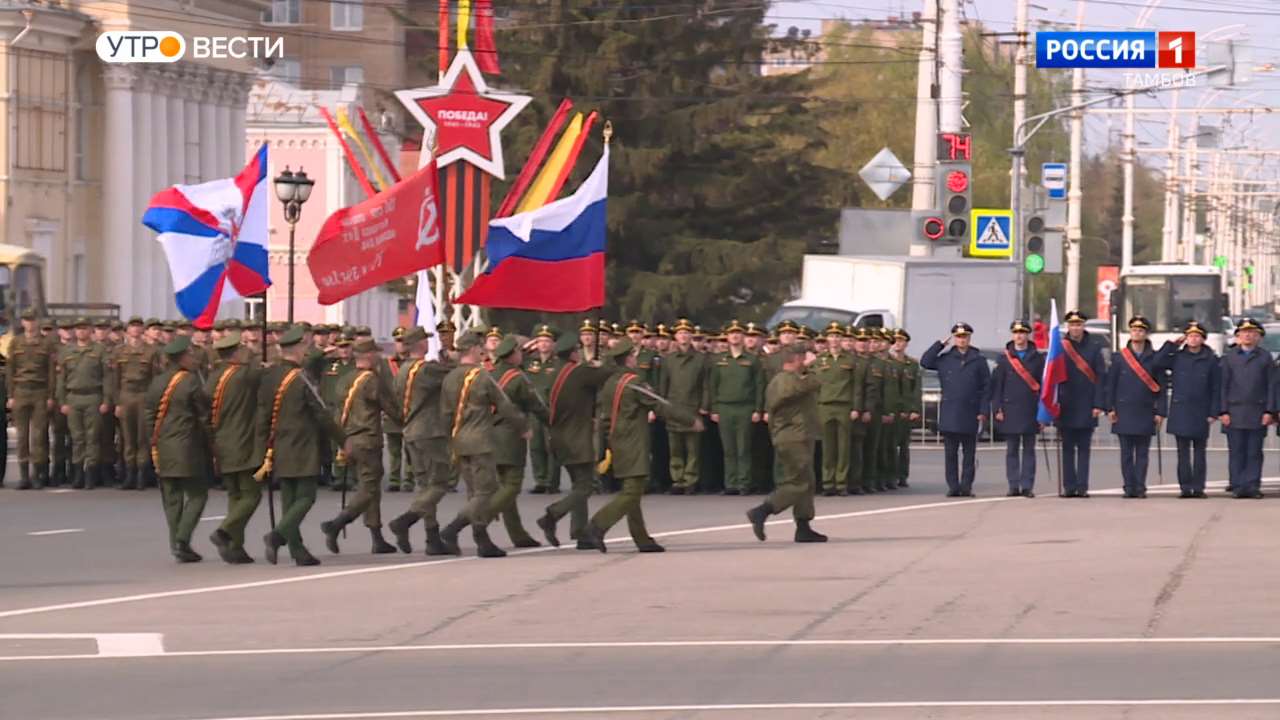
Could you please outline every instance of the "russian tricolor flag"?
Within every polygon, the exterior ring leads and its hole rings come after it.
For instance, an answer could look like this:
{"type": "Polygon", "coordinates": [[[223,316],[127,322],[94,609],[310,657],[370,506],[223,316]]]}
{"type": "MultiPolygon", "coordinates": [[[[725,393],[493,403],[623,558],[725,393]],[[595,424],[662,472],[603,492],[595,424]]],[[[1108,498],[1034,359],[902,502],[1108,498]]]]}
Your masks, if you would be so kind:
{"type": "Polygon", "coordinates": [[[555,312],[576,312],[602,307],[604,303],[605,247],[609,149],[606,144],[603,154],[590,175],[573,195],[530,211],[490,221],[485,247],[489,267],[455,302],[459,304],[555,312]]]}
{"type": "Polygon", "coordinates": [[[1060,407],[1058,395],[1059,385],[1066,381],[1067,377],[1066,359],[1056,305],[1056,299],[1051,299],[1051,320],[1048,349],[1041,386],[1037,418],[1038,422],[1046,426],[1052,424],[1060,415],[1060,407]]]}
{"type": "Polygon", "coordinates": [[[179,310],[198,327],[209,327],[223,302],[262,293],[270,284],[267,253],[268,149],[265,142],[237,177],[216,180],[196,185],[178,185],[156,193],[142,219],[143,224],[156,232],[167,256],[179,310]]]}

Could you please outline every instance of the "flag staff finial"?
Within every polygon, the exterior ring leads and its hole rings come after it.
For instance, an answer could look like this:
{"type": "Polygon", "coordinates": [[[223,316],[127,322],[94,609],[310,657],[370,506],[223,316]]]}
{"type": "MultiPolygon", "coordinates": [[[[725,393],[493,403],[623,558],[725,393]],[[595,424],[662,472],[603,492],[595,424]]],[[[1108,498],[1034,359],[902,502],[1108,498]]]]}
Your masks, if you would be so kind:
{"type": "Polygon", "coordinates": [[[603,128],[602,134],[605,145],[609,145],[613,134],[613,127],[611,121],[606,121],[603,128]]]}

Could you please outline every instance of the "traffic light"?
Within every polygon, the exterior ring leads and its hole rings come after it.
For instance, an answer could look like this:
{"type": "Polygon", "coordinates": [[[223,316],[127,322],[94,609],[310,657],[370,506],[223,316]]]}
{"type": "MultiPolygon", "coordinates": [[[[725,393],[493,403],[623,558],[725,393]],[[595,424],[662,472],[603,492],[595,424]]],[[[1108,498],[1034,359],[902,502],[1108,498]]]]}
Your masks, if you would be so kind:
{"type": "Polygon", "coordinates": [[[929,215],[919,219],[919,236],[926,241],[931,242],[935,242],[941,239],[945,233],[945,221],[941,216],[935,215],[929,215]]]}
{"type": "Polygon", "coordinates": [[[1039,274],[1045,270],[1045,222],[1043,216],[1038,214],[1033,214],[1027,219],[1024,237],[1026,238],[1026,253],[1024,267],[1030,274],[1039,274]]]}
{"type": "Polygon", "coordinates": [[[942,241],[958,244],[968,242],[972,188],[972,142],[970,134],[954,133],[939,133],[938,140],[936,195],[938,199],[934,206],[940,209],[944,226],[942,241]]]}

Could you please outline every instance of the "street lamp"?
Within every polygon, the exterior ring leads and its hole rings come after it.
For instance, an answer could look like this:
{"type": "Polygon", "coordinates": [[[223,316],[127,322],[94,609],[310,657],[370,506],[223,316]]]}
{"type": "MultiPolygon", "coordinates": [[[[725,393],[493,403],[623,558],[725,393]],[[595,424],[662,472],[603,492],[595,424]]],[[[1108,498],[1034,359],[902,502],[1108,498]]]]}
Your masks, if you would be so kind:
{"type": "Polygon", "coordinates": [[[287,320],[291,324],[294,319],[295,257],[295,242],[296,224],[300,218],[301,206],[308,200],[315,182],[301,169],[295,174],[286,166],[285,170],[274,179],[274,186],[277,197],[283,204],[285,220],[290,224],[288,270],[288,291],[287,320]]]}

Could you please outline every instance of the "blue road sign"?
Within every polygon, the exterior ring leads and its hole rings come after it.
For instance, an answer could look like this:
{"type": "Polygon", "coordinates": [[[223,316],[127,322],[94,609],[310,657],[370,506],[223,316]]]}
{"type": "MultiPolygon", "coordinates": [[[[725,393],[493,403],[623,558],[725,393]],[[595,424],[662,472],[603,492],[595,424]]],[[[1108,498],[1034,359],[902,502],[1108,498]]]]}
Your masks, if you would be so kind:
{"type": "Polygon", "coordinates": [[[1012,210],[1002,209],[972,209],[971,214],[971,238],[968,253],[970,257],[999,258],[1010,258],[1013,254],[1015,233],[1012,210]]]}
{"type": "Polygon", "coordinates": [[[1048,198],[1052,200],[1062,200],[1067,198],[1067,175],[1068,165],[1064,163],[1042,163],[1041,185],[1046,189],[1048,198]]]}

